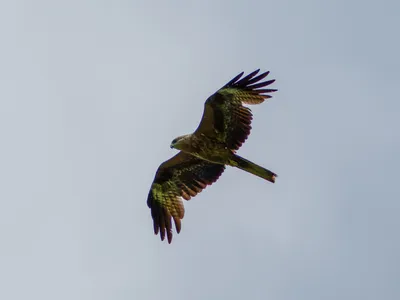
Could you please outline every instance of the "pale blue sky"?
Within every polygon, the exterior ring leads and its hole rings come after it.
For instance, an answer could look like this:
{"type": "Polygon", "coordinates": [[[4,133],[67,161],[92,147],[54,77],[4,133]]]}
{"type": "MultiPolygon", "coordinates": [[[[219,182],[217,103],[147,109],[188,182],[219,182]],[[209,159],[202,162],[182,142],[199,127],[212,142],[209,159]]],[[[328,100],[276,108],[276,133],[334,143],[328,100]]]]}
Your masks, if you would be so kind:
{"type": "Polygon", "coordinates": [[[22,299],[105,299],[272,299],[277,300],[400,299],[400,196],[399,189],[400,149],[399,52],[400,5],[398,1],[168,1],[15,1],[0,2],[0,81],[0,133],[2,138],[0,176],[3,183],[0,192],[0,299],[22,299]],[[276,172],[279,176],[275,185],[230,167],[217,182],[185,205],[186,211],[182,231],[169,245],[153,235],[150,212],[146,204],[147,194],[158,165],[176,153],[168,147],[173,137],[193,131],[199,122],[205,99],[241,71],[250,72],[259,68],[270,71],[279,90],[269,102],[253,107],[254,119],[252,133],[239,154],[276,172]]]}

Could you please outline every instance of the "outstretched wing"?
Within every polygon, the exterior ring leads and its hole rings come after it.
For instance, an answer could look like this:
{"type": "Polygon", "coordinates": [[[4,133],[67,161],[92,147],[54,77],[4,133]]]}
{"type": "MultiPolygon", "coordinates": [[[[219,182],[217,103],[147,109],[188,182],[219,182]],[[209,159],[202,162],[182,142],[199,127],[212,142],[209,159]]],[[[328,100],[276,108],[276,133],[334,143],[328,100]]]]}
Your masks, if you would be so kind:
{"type": "Polygon", "coordinates": [[[225,169],[225,165],[213,164],[180,151],[178,154],[161,164],[157,171],[148,196],[147,204],[150,209],[153,220],[154,232],[156,234],[160,233],[161,240],[164,240],[166,234],[170,244],[172,240],[172,218],[174,221],[176,230],[178,234],[181,229],[181,220],[184,216],[184,207],[181,197],[187,200],[201,192],[208,185],[210,185],[218,179],[225,169]]]}
{"type": "Polygon", "coordinates": [[[250,133],[251,128],[252,114],[250,109],[241,104],[259,104],[272,97],[269,93],[278,91],[274,89],[264,89],[276,80],[261,81],[270,73],[266,72],[256,76],[260,70],[257,70],[240,79],[244,73],[242,72],[206,100],[202,119],[194,134],[199,135],[206,135],[226,144],[229,149],[236,150],[244,143],[250,133]]]}

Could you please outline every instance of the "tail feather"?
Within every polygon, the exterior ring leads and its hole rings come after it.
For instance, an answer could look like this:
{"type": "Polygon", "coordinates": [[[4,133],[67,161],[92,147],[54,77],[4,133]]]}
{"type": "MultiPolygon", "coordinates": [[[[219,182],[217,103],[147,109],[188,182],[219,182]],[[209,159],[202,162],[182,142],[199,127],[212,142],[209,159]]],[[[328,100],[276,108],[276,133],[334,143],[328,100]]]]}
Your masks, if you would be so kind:
{"type": "Polygon", "coordinates": [[[262,178],[271,182],[274,183],[277,176],[276,174],[244,158],[237,155],[234,155],[232,159],[232,163],[231,165],[262,178]]]}

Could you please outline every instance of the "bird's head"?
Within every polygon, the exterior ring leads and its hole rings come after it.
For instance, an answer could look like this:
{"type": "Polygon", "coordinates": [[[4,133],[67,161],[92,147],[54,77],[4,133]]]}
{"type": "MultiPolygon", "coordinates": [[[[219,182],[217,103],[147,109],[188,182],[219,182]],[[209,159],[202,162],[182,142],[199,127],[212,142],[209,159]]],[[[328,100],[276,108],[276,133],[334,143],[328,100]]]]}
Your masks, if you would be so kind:
{"type": "Polygon", "coordinates": [[[185,135],[177,137],[176,138],[172,140],[170,147],[175,149],[182,150],[182,146],[184,145],[186,140],[189,136],[190,135],[185,135]]]}

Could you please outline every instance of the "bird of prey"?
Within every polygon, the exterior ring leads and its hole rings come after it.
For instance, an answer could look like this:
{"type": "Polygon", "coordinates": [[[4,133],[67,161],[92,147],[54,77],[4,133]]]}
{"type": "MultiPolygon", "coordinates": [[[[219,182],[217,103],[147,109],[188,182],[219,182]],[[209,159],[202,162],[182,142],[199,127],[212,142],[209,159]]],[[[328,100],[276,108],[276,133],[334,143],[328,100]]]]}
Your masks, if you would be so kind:
{"type": "Polygon", "coordinates": [[[147,205],[151,210],[155,235],[159,233],[162,241],[167,237],[169,244],[172,240],[172,219],[174,222],[177,234],[181,229],[181,220],[184,216],[184,208],[182,199],[189,200],[217,180],[224,171],[226,165],[238,168],[271,182],[275,182],[276,174],[246,159],[235,154],[250,134],[252,117],[251,110],[242,104],[259,104],[272,97],[270,93],[278,90],[266,88],[276,80],[262,81],[269,73],[268,71],[257,76],[259,69],[242,78],[243,72],[235,77],[207,99],[205,103],[203,115],[198,127],[193,133],[177,137],[172,142],[170,147],[181,151],[160,165],[156,173],[148,195],[147,205]]]}

